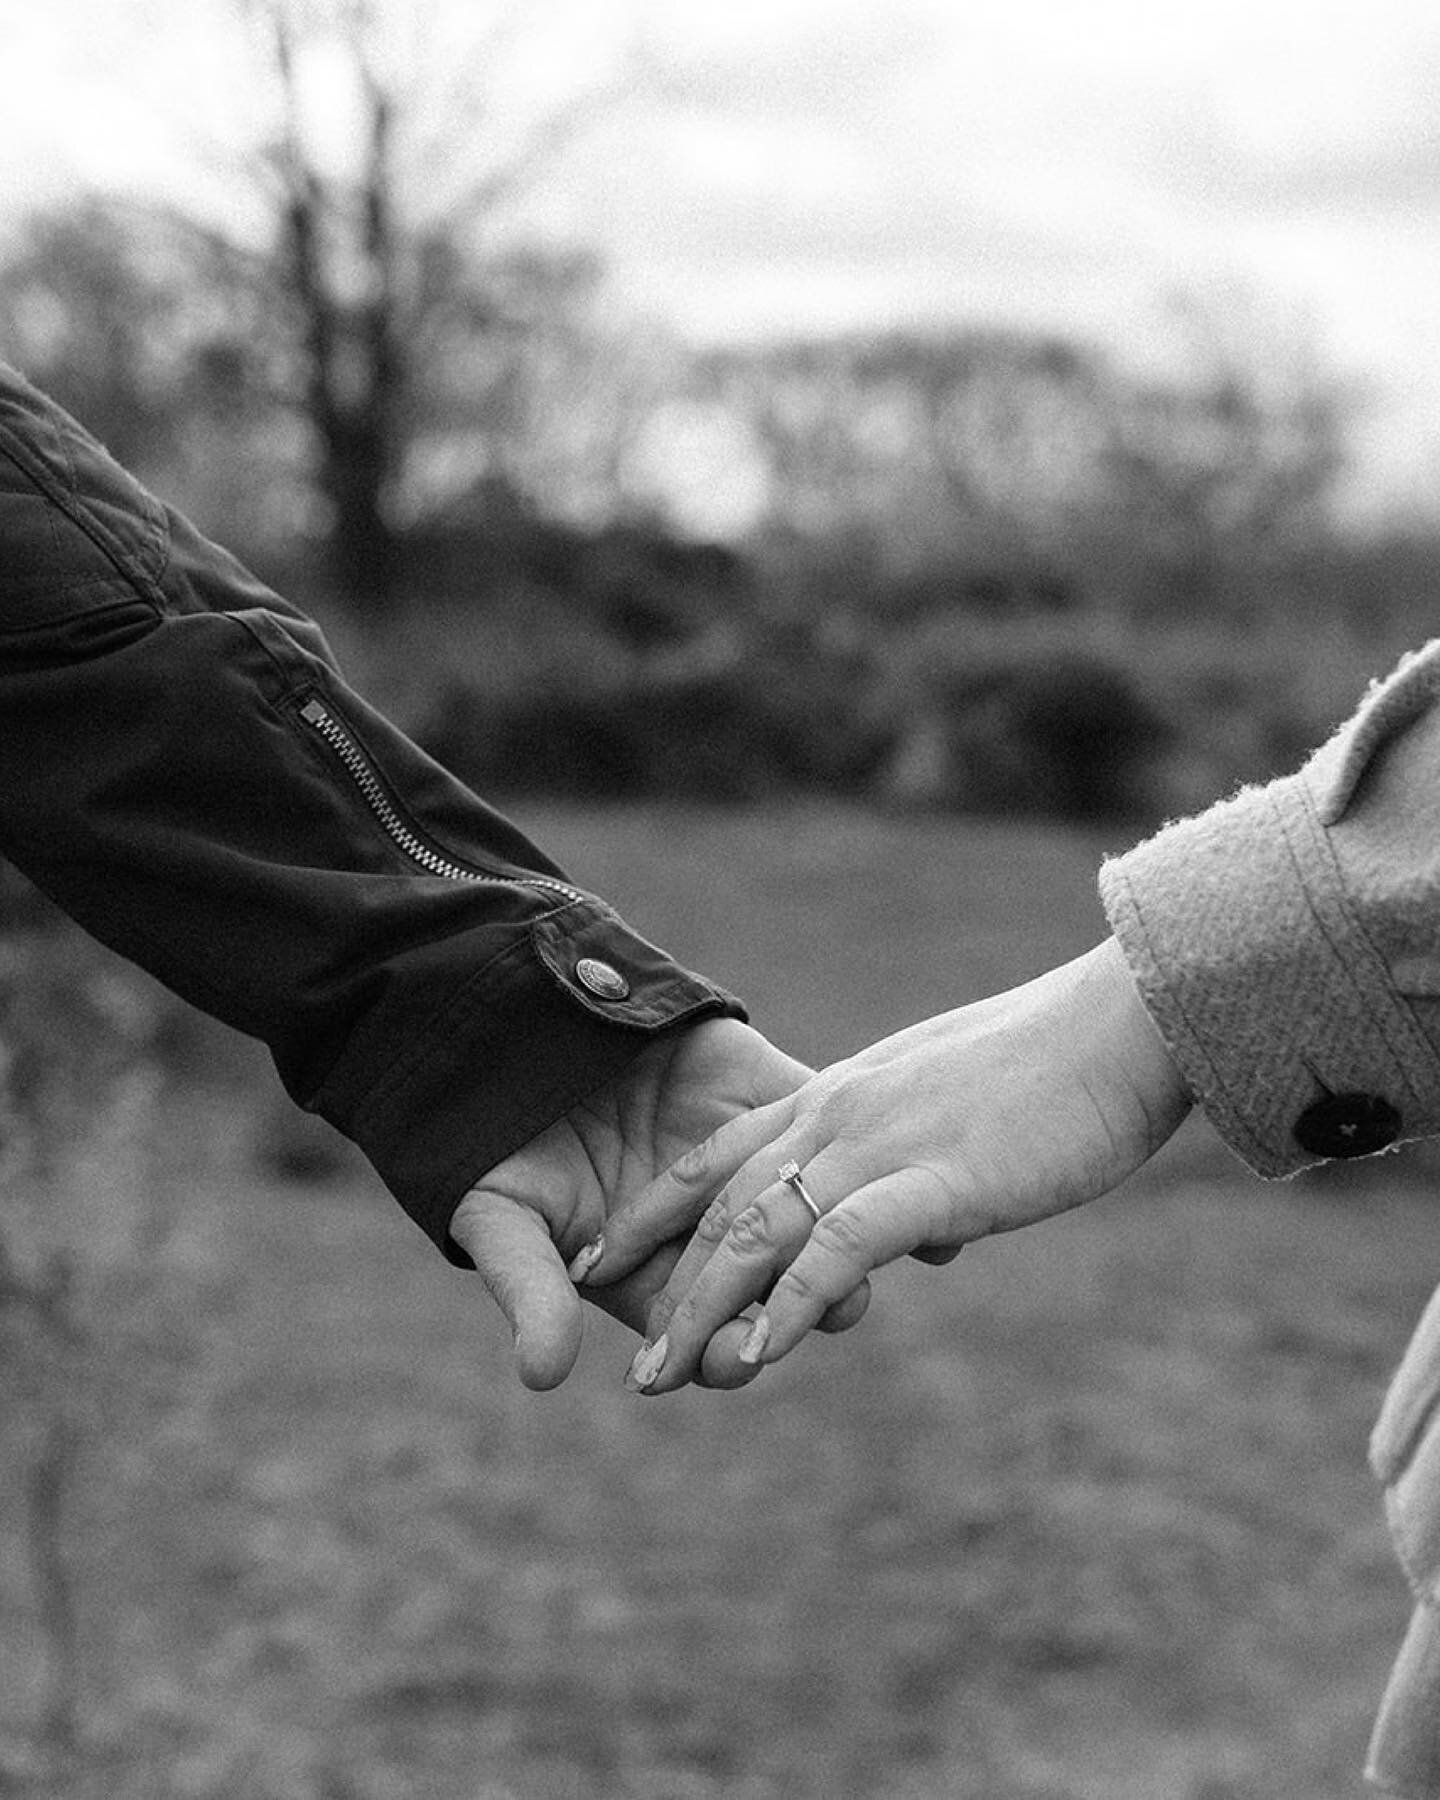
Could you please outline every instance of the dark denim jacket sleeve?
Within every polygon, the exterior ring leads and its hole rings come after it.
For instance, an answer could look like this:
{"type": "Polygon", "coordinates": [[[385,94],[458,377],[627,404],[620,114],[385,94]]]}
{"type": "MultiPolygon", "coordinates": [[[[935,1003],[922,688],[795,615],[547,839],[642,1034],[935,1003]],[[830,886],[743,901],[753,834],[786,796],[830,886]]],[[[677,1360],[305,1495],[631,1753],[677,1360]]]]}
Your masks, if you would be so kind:
{"type": "Polygon", "coordinates": [[[346,687],[317,628],[146,492],[48,399],[0,364],[0,849],[81,924],[198,1006],[268,1044],[288,1092],[358,1142],[411,1216],[454,1258],[447,1226],[457,1200],[477,1177],[621,1071],[656,1031],[708,1015],[743,1016],[736,1000],[647,942],[346,687]]]}

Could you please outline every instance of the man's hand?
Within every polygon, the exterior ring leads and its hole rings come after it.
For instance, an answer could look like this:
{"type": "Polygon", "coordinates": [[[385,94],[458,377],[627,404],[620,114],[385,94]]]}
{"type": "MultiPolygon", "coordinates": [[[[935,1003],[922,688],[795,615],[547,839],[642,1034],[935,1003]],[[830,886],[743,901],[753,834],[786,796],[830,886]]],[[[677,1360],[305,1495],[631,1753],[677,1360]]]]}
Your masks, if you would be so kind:
{"type": "MultiPolygon", "coordinates": [[[[663,1034],[639,1054],[619,1080],[597,1093],[489,1172],[461,1201],[450,1223],[451,1236],[470,1256],[512,1326],[519,1377],[529,1388],[548,1389],[564,1379],[577,1359],[582,1329],[581,1300],[566,1266],[602,1235],[608,1215],[623,1201],[634,1197],[681,1156],[733,1118],[792,1093],[811,1073],[745,1024],[730,1020],[711,1020],[663,1034]]],[[[676,1238],[612,1285],[585,1291],[585,1298],[642,1332],[650,1299],[662,1288],[684,1245],[676,1238]]],[[[716,1387],[737,1386],[759,1372],[737,1358],[747,1327],[739,1321],[720,1324],[697,1360],[697,1381],[716,1387]]],[[[836,1330],[860,1317],[868,1297],[864,1291],[826,1323],[836,1330]]]]}

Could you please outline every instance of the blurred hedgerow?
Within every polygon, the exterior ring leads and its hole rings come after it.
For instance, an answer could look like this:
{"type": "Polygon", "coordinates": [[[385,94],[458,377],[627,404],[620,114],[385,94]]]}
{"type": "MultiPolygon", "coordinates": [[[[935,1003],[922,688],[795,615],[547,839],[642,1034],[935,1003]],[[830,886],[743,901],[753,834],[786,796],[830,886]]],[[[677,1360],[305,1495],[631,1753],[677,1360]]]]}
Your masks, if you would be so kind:
{"type": "Polygon", "coordinates": [[[715,641],[703,653],[644,659],[597,670],[578,657],[567,670],[551,669],[547,680],[518,684],[508,693],[487,692],[458,672],[441,691],[419,732],[427,750],[483,793],[595,800],[659,799],[731,805],[809,793],[860,796],[870,791],[891,745],[891,733],[874,708],[868,663],[832,652],[803,631],[787,634],[772,630],[715,641]]]}

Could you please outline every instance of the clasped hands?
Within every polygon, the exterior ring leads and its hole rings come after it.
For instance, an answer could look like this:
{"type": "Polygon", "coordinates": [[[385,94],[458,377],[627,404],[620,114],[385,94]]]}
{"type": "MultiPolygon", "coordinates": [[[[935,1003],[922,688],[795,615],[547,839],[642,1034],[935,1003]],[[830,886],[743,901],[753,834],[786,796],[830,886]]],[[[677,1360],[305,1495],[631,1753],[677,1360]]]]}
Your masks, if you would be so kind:
{"type": "Polygon", "coordinates": [[[966,1242],[1046,1218],[1109,1191],[1174,1133],[1191,1101],[1112,939],[1087,954],[1005,994],[917,1023],[814,1075],[736,1021],[709,1022],[652,1044],[618,1083],[513,1155],[460,1203],[450,1231],[475,1262],[511,1324],[521,1380],[547,1388],[565,1377],[579,1352],[582,1295],[645,1334],[626,1383],[657,1395],[688,1383],[737,1387],[792,1350],[811,1329],[844,1330],[865,1313],[871,1272],[903,1255],[948,1262],[966,1242]],[[796,1163],[820,1218],[778,1171],[796,1163]]]}

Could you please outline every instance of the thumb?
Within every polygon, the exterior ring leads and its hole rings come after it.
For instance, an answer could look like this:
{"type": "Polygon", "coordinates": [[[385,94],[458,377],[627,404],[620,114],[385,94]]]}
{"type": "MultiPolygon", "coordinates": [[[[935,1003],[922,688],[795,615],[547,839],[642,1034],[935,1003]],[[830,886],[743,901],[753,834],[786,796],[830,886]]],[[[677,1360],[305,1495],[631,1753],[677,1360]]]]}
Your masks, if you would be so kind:
{"type": "Polygon", "coordinates": [[[471,1257],[482,1280],[511,1325],[517,1371],[524,1386],[544,1391],[559,1384],[571,1371],[578,1355],[583,1323],[579,1298],[543,1220],[532,1210],[483,1187],[471,1190],[458,1206],[450,1224],[450,1234],[471,1257]]]}

